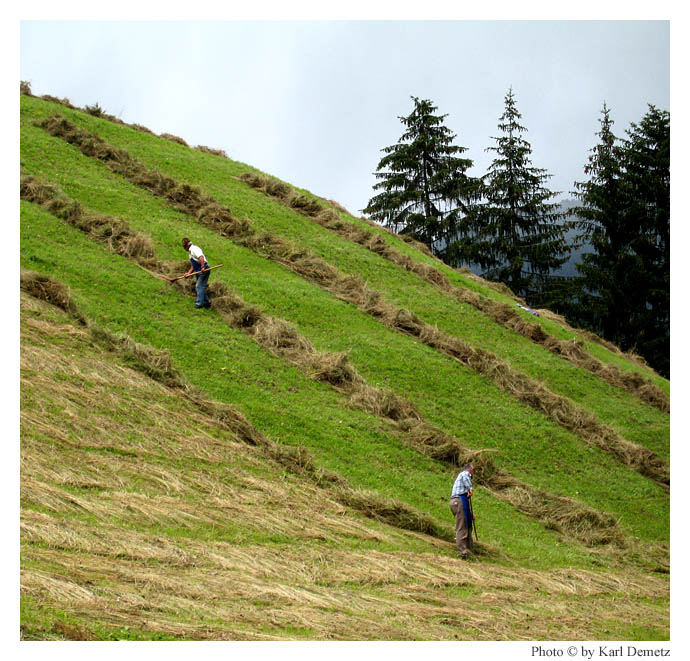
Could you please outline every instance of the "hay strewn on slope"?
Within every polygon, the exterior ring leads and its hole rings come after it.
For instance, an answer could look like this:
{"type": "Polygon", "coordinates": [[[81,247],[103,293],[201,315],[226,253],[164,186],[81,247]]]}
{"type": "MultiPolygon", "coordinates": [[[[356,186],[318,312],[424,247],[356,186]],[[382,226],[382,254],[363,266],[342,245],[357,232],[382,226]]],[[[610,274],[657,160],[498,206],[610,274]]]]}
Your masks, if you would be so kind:
{"type": "Polygon", "coordinates": [[[86,319],[81,315],[68,290],[63,284],[56,281],[49,276],[25,269],[21,269],[20,274],[20,288],[36,298],[48,302],[65,311],[79,321],[82,325],[86,325],[86,319]]]}
{"type": "Polygon", "coordinates": [[[163,133],[158,136],[167,140],[189,147],[188,143],[180,137],[169,133],[163,133]]]}
{"type": "MultiPolygon", "coordinates": [[[[338,213],[303,195],[297,193],[278,180],[254,173],[247,173],[239,177],[245,183],[279,200],[289,207],[348,240],[352,241],[417,275],[463,302],[473,306],[501,325],[542,346],[576,365],[593,373],[612,385],[619,387],[638,397],[643,401],[665,412],[670,412],[670,399],[666,393],[641,374],[626,372],[613,365],[606,365],[586,352],[583,341],[575,339],[569,341],[561,340],[549,334],[537,323],[525,320],[514,308],[461,287],[453,286],[447,277],[434,267],[413,260],[392,247],[381,235],[344,220],[338,213]]],[[[617,347],[588,332],[583,332],[588,339],[594,339],[616,353],[621,354],[617,347]]],[[[501,292],[513,296],[508,288],[498,283],[501,292]]],[[[469,277],[472,273],[467,269],[461,269],[469,277]]]]}
{"type": "MultiPolygon", "coordinates": [[[[328,383],[348,397],[353,405],[395,424],[406,443],[429,456],[456,465],[472,460],[477,466],[477,476],[481,483],[528,515],[534,516],[551,527],[554,518],[591,522],[586,531],[581,525],[572,530],[560,525],[555,528],[565,535],[576,531],[578,540],[586,544],[622,543],[622,537],[613,517],[600,515],[574,500],[535,491],[495,466],[483,451],[471,451],[456,440],[422,420],[414,405],[389,390],[370,386],[347,360],[346,354],[321,353],[289,323],[266,315],[229,291],[223,283],[213,282],[212,287],[215,307],[231,326],[240,328],[252,336],[257,343],[294,364],[314,379],[328,383]]],[[[219,408],[183,385],[180,375],[171,367],[169,353],[151,351],[122,336],[91,326],[92,335],[102,345],[125,356],[136,368],[168,386],[185,389],[187,398],[234,430],[247,443],[268,447],[266,439],[258,437],[247,421],[230,408],[219,408]]],[[[98,239],[91,231],[94,225],[82,221],[82,208],[61,194],[58,188],[26,176],[22,181],[22,197],[38,201],[60,218],[62,208],[71,209],[69,219],[76,227],[98,239]]],[[[272,444],[269,454],[294,470],[307,473],[319,483],[327,480],[339,485],[339,480],[319,471],[301,450],[272,444]]],[[[369,494],[367,512],[380,518],[387,513],[402,525],[411,520],[417,521],[415,530],[425,531],[432,523],[419,518],[401,504],[382,506],[373,494],[369,494]]],[[[147,268],[163,273],[179,272],[187,263],[161,263],[154,257],[152,248],[146,257],[147,268]]],[[[113,219],[123,237],[137,235],[122,220],[113,219]]],[[[76,314],[76,308],[65,291],[60,290],[62,303],[76,314]]],[[[193,295],[192,281],[178,281],[177,285],[193,295]]],[[[26,276],[24,288],[30,292],[33,277],[26,276]]]]}
{"type": "Polygon", "coordinates": [[[93,352],[68,357],[46,337],[89,343],[89,334],[68,324],[57,326],[34,314],[23,319],[22,365],[25,369],[22,385],[39,406],[22,410],[22,594],[45,608],[40,621],[47,621],[46,637],[85,639],[109,626],[209,639],[269,636],[267,621],[284,637],[294,637],[295,621],[310,629],[310,637],[449,638],[471,628],[472,637],[495,638],[535,637],[591,638],[592,621],[614,620],[667,626],[668,580],[629,562],[616,571],[572,569],[534,570],[481,562],[468,565],[450,557],[450,545],[429,538],[430,552],[422,553],[351,547],[344,539],[396,544],[397,532],[364,524],[334,501],[330,493],[304,481],[269,479],[276,468],[259,452],[243,449],[235,436],[208,433],[215,422],[189,408],[163,404],[173,393],[93,352]],[[200,524],[222,531],[235,516],[248,528],[290,537],[291,544],[233,543],[215,535],[210,540],[198,534],[200,524]],[[130,435],[129,413],[148,422],[136,435],[130,435]],[[50,619],[51,608],[69,616],[69,625],[59,626],[50,619]],[[466,616],[467,589],[471,590],[476,608],[466,616]],[[214,476],[208,470],[209,462],[222,467],[214,476]],[[167,522],[173,532],[156,527],[157,521],[167,522]],[[75,402],[94,414],[81,416],[75,402]],[[129,414],[114,417],[112,408],[129,414]]]}
{"type": "MultiPolygon", "coordinates": [[[[123,335],[117,335],[86,321],[95,342],[105,349],[121,356],[134,368],[159,381],[168,387],[178,390],[184,397],[198,406],[204,413],[213,417],[220,426],[231,431],[242,441],[261,448],[267,455],[293,472],[309,479],[319,486],[331,489],[333,498],[362,512],[367,515],[395,526],[432,535],[441,539],[452,540],[451,533],[437,524],[432,518],[399,501],[383,498],[374,492],[364,492],[354,489],[340,476],[317,466],[306,449],[278,444],[266,438],[238,411],[229,405],[209,400],[197,389],[186,383],[176,369],[170,364],[169,354],[140,344],[123,335]]],[[[25,272],[21,282],[23,291],[56,305],[55,291],[61,292],[56,304],[74,315],[81,315],[63,285],[47,276],[25,272]]]]}
{"type": "Polygon", "coordinates": [[[112,252],[145,263],[153,256],[153,247],[150,237],[134,231],[122,219],[106,216],[86,213],[78,202],[63,196],[54,185],[47,184],[35,177],[23,176],[20,180],[20,195],[22,199],[41,205],[54,215],[65,220],[93,238],[107,244],[112,252]]]}

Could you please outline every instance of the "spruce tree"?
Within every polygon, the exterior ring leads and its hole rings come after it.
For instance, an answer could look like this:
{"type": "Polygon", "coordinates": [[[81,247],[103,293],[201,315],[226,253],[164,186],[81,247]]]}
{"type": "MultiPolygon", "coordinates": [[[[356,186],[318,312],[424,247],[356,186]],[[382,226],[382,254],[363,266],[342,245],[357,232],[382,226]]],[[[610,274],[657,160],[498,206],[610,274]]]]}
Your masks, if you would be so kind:
{"type": "Polygon", "coordinates": [[[670,181],[670,114],[649,104],[648,111],[639,124],[632,123],[624,143],[624,162],[630,198],[629,221],[636,229],[636,236],[632,246],[640,261],[643,274],[643,302],[632,319],[631,328],[633,336],[630,340],[630,345],[667,378],[670,372],[670,181]]]}
{"type": "Polygon", "coordinates": [[[670,137],[669,114],[652,106],[639,125],[634,123],[626,132],[629,138],[620,141],[613,133],[609,109],[603,105],[599,144],[592,149],[585,171],[589,176],[589,181],[576,183],[576,194],[583,205],[573,211],[583,219],[579,224],[595,252],[584,254],[578,269],[583,275],[581,292],[578,297],[580,316],[588,326],[625,350],[634,349],[664,375],[669,375],[669,225],[670,137]]]}
{"type": "Polygon", "coordinates": [[[565,229],[561,222],[563,216],[553,198],[558,194],[549,190],[545,184],[551,176],[543,169],[532,167],[531,145],[521,136],[527,129],[519,124],[520,114],[517,109],[512,87],[505,96],[505,109],[497,124],[502,134],[494,138],[496,145],[485,150],[495,152],[496,156],[482,180],[482,203],[476,206],[476,212],[468,215],[459,226],[459,236],[454,248],[455,260],[480,265],[486,278],[503,282],[515,292],[533,302],[545,285],[550,271],[566,262],[568,250],[564,240],[565,229]]]}
{"type": "Polygon", "coordinates": [[[456,136],[444,125],[445,115],[436,115],[437,107],[430,101],[412,97],[414,108],[410,115],[399,118],[406,128],[398,143],[381,150],[386,154],[379,162],[375,175],[379,181],[374,186],[380,193],[371,198],[363,211],[373,219],[383,223],[394,231],[408,234],[427,245],[434,254],[442,253],[448,242],[448,237],[454,235],[455,225],[477,182],[464,174],[473,162],[469,159],[459,157],[468,149],[451,144],[456,136]]]}
{"type": "Polygon", "coordinates": [[[575,194],[582,204],[572,210],[581,219],[578,224],[582,231],[581,238],[589,241],[595,252],[583,254],[581,263],[576,267],[582,275],[582,290],[577,299],[586,325],[613,342],[620,344],[636,303],[627,296],[628,290],[634,288],[638,270],[630,246],[634,236],[633,228],[626,223],[627,198],[620,141],[612,131],[613,122],[608,107],[604,104],[600,121],[599,143],[591,149],[584,172],[590,176],[587,182],[575,182],[575,194]]]}

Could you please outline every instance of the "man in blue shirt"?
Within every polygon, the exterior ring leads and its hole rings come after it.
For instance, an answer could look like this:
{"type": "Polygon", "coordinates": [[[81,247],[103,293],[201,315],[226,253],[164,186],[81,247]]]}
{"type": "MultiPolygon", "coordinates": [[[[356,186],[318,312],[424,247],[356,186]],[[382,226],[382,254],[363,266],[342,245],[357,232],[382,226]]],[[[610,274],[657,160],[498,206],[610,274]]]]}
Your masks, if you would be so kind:
{"type": "Polygon", "coordinates": [[[201,249],[190,242],[189,238],[185,237],[181,240],[183,248],[188,251],[190,258],[190,266],[184,277],[187,277],[193,273],[196,273],[196,288],[197,296],[195,308],[211,308],[211,303],[206,292],[209,276],[209,266],[201,249]]]}
{"type": "Polygon", "coordinates": [[[471,498],[473,485],[472,478],[474,471],[473,464],[469,463],[463,466],[463,470],[459,473],[453,485],[451,493],[450,508],[455,518],[456,524],[456,541],[459,557],[463,559],[467,558],[469,553],[473,552],[473,542],[471,534],[472,524],[472,516],[469,499],[471,498]]]}

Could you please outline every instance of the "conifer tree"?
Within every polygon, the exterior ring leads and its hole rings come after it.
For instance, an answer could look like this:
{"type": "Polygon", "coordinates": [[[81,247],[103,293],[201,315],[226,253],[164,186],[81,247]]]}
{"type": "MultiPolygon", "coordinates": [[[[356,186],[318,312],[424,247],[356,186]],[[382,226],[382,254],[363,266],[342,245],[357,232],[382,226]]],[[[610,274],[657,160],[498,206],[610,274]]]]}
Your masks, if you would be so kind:
{"type": "Polygon", "coordinates": [[[622,152],[619,139],[612,132],[613,120],[605,103],[601,111],[599,143],[591,149],[584,172],[590,176],[587,182],[575,182],[575,194],[582,204],[572,210],[581,219],[578,224],[582,231],[581,238],[589,240],[595,252],[583,254],[581,263],[576,267],[582,275],[581,292],[578,297],[578,304],[582,311],[582,317],[589,327],[616,343],[621,343],[623,328],[627,325],[634,302],[627,299],[626,292],[634,283],[627,281],[637,275],[632,254],[628,249],[633,238],[632,227],[627,226],[625,219],[626,199],[622,152]]]}
{"type": "Polygon", "coordinates": [[[375,175],[379,181],[373,187],[381,192],[372,198],[363,212],[395,231],[409,234],[426,245],[435,253],[442,252],[454,230],[456,224],[478,182],[464,174],[473,162],[469,159],[459,157],[468,149],[451,144],[456,136],[444,125],[445,115],[435,115],[437,108],[431,101],[412,97],[414,108],[410,115],[399,118],[406,128],[398,143],[381,150],[386,154],[379,162],[375,175]]]}
{"type": "Polygon", "coordinates": [[[484,276],[505,283],[516,293],[532,301],[536,298],[547,280],[550,271],[557,268],[566,261],[568,252],[564,237],[563,214],[558,211],[559,204],[551,200],[557,195],[544,186],[551,176],[543,169],[532,167],[531,145],[521,136],[527,129],[519,124],[520,114],[517,109],[512,87],[505,97],[505,109],[498,126],[502,134],[494,139],[497,145],[486,150],[495,152],[496,156],[482,180],[482,203],[460,223],[458,240],[454,247],[455,260],[480,265],[484,270],[484,276]]]}
{"type": "Polygon", "coordinates": [[[595,252],[584,254],[578,269],[582,274],[582,288],[578,298],[580,317],[588,326],[625,350],[634,349],[663,374],[669,374],[669,197],[670,137],[669,114],[652,106],[639,125],[633,123],[627,131],[628,138],[620,141],[613,133],[609,110],[604,103],[598,145],[592,149],[584,172],[590,176],[587,182],[575,182],[576,194],[582,205],[573,211],[583,220],[577,224],[584,230],[582,236],[590,241],[595,252]]]}
{"type": "Polygon", "coordinates": [[[633,243],[633,249],[640,259],[644,277],[644,301],[631,322],[633,337],[630,345],[667,378],[670,372],[670,151],[670,116],[668,111],[662,111],[650,104],[647,112],[639,124],[632,123],[624,143],[624,162],[630,195],[629,221],[636,229],[636,237],[633,243]]]}

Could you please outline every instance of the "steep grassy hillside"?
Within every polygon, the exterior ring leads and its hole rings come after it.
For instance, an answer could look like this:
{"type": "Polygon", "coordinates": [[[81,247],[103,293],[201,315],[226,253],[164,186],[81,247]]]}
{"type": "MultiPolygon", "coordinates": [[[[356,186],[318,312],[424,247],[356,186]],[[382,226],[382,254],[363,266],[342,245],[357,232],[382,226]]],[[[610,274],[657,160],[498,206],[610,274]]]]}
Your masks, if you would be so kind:
{"type": "Polygon", "coordinates": [[[22,359],[22,618],[25,637],[384,638],[663,638],[668,636],[668,383],[632,358],[572,329],[547,313],[535,318],[518,308],[509,293],[441,264],[418,248],[301,190],[281,195],[248,184],[249,166],[52,102],[22,95],[21,257],[23,274],[22,359]],[[475,506],[481,543],[471,568],[455,559],[448,496],[459,463],[470,457],[478,466],[475,506]],[[193,310],[190,281],[169,285],[160,276],[185,270],[179,239],[185,235],[201,246],[213,265],[213,310],[193,310]],[[466,595],[481,599],[481,613],[466,614],[460,603],[466,595]]]}

